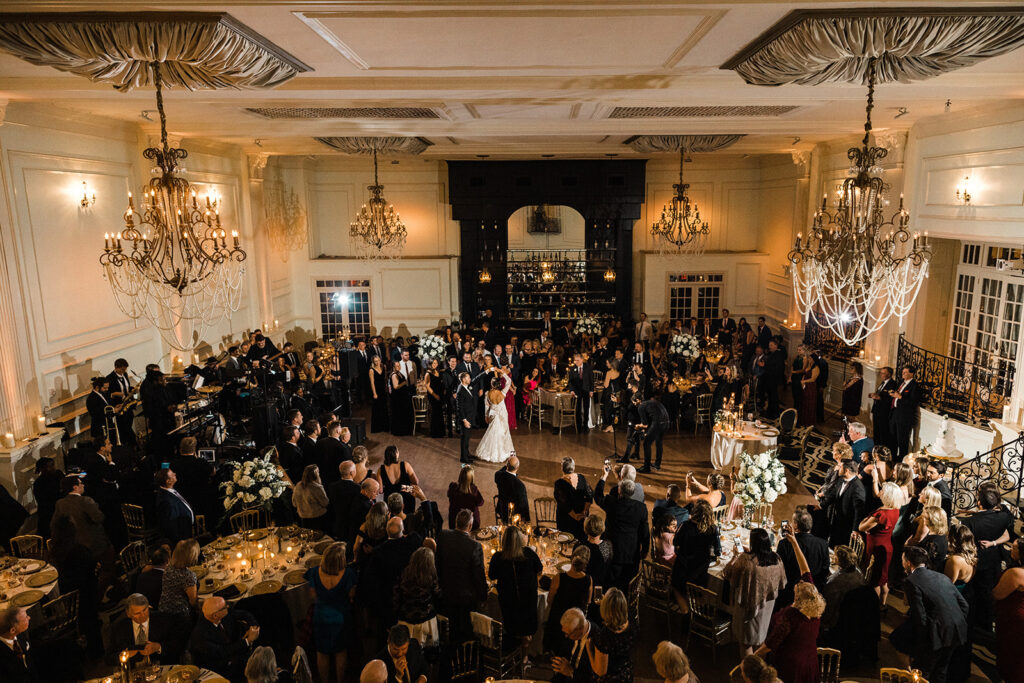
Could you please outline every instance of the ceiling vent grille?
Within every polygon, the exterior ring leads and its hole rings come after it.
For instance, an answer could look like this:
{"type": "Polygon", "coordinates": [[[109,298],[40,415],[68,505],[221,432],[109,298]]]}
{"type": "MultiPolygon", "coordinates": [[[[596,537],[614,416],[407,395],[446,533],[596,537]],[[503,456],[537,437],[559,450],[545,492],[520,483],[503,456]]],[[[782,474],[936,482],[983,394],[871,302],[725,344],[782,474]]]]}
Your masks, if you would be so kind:
{"type": "Polygon", "coordinates": [[[433,109],[422,107],[366,107],[350,108],[328,107],[263,107],[259,108],[247,108],[246,111],[270,119],[434,119],[441,118],[433,109]]]}
{"type": "Polygon", "coordinates": [[[749,117],[772,117],[784,115],[799,108],[794,105],[754,105],[750,106],[691,106],[669,107],[615,107],[609,115],[609,119],[675,118],[749,117]]]}

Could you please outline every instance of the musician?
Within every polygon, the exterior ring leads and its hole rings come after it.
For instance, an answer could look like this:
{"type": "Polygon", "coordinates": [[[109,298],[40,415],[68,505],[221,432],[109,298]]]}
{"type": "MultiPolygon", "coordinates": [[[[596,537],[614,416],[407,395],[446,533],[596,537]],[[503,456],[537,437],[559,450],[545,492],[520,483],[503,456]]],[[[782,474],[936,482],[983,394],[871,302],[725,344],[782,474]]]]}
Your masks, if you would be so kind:
{"type": "Polygon", "coordinates": [[[294,349],[294,345],[290,342],[286,342],[282,347],[281,351],[277,355],[278,360],[286,373],[290,373],[283,379],[290,385],[294,385],[296,381],[299,367],[299,357],[294,349]]]}
{"type": "Polygon", "coordinates": [[[199,375],[203,377],[205,385],[217,382],[220,380],[220,375],[218,367],[218,362],[216,357],[211,356],[205,359],[203,368],[199,371],[199,375]]]}
{"type": "MultiPolygon", "coordinates": [[[[222,367],[231,377],[235,377],[239,373],[244,370],[243,362],[241,357],[240,348],[237,344],[228,348],[228,357],[222,367]]],[[[225,378],[229,377],[226,374],[225,378]]]]}
{"type": "Polygon", "coordinates": [[[86,403],[87,410],[90,417],[90,436],[94,439],[104,438],[108,430],[107,425],[107,408],[112,407],[107,395],[110,382],[106,377],[96,377],[91,380],[92,392],[87,396],[86,403]]]}
{"type": "Polygon", "coordinates": [[[152,439],[161,453],[166,453],[170,446],[167,437],[169,431],[174,428],[174,412],[176,407],[171,394],[167,387],[166,375],[158,369],[148,374],[147,379],[151,383],[150,388],[143,400],[144,412],[148,420],[152,439]]]}
{"type": "Polygon", "coordinates": [[[254,339],[254,343],[249,350],[247,356],[250,362],[254,361],[258,361],[262,362],[267,361],[273,356],[277,355],[278,351],[272,342],[261,334],[257,334],[254,339]]]}
{"type": "Polygon", "coordinates": [[[107,377],[109,384],[109,397],[113,405],[118,405],[124,402],[128,398],[131,393],[131,383],[127,373],[129,366],[128,360],[121,358],[115,359],[114,370],[107,377]]]}

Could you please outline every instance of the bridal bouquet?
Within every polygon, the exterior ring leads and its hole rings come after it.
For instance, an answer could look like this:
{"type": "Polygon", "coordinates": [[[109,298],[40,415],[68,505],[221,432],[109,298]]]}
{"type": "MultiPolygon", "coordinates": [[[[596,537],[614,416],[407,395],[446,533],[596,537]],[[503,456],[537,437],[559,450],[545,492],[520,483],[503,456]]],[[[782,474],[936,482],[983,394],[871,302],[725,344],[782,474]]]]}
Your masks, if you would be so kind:
{"type": "Polygon", "coordinates": [[[670,355],[679,356],[686,358],[695,358],[700,355],[700,345],[697,339],[693,335],[687,334],[677,335],[672,338],[668,351],[670,355]]]}
{"type": "Polygon", "coordinates": [[[270,454],[260,458],[243,462],[227,462],[233,469],[230,480],[219,484],[225,493],[224,506],[226,511],[236,507],[244,509],[262,507],[269,510],[275,500],[288,488],[277,465],[270,461],[270,454]]]}
{"type": "Polygon", "coordinates": [[[735,493],[746,506],[752,506],[763,502],[772,503],[781,495],[787,492],[785,469],[783,464],[775,456],[775,449],[767,452],[755,455],[751,455],[744,452],[740,454],[740,465],[736,478],[735,493]]]}
{"type": "Polygon", "coordinates": [[[592,336],[598,336],[601,332],[601,325],[594,317],[588,316],[582,318],[577,321],[575,329],[576,333],[592,336]]]}
{"type": "Polygon", "coordinates": [[[443,338],[433,334],[424,336],[419,343],[420,351],[424,358],[428,360],[436,359],[443,360],[446,353],[446,344],[443,338]]]}

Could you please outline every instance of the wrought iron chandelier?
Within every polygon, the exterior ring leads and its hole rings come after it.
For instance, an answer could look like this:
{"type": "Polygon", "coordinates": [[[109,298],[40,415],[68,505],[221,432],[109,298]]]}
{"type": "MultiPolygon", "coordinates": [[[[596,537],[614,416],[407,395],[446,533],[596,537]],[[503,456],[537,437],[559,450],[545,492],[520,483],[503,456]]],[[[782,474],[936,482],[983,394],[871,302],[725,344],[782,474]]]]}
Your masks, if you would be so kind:
{"type": "Polygon", "coordinates": [[[204,342],[210,326],[229,316],[239,307],[246,254],[240,247],[237,230],[227,234],[221,223],[218,198],[207,195],[202,201],[180,173],[179,162],[189,156],[186,149],[169,147],[166,126],[159,62],[152,62],[157,108],[160,119],[161,147],[146,148],[142,156],[155,162],[154,176],[144,188],[138,209],[130,192],[122,230],[105,236],[104,251],[99,259],[119,307],[131,319],[144,318],[157,327],[167,344],[176,350],[191,351],[204,342]]]}
{"type": "Polygon", "coordinates": [[[407,231],[393,205],[388,205],[382,194],[383,188],[378,179],[378,164],[377,147],[373,148],[374,175],[374,184],[368,187],[371,193],[369,203],[362,206],[355,219],[350,226],[350,235],[360,256],[367,259],[396,258],[400,256],[406,242],[407,231]]]}
{"type": "Polygon", "coordinates": [[[887,220],[883,214],[885,184],[879,162],[889,154],[885,148],[869,146],[875,77],[875,61],[869,62],[865,132],[861,147],[849,148],[848,157],[852,163],[850,174],[838,192],[838,203],[833,212],[828,211],[827,194],[815,215],[806,241],[800,233],[789,255],[797,305],[802,315],[829,329],[847,345],[853,345],[878,330],[894,316],[901,322],[914,304],[928,270],[931,251],[926,235],[911,234],[908,229],[909,217],[901,195],[898,211],[887,220]]]}
{"type": "Polygon", "coordinates": [[[679,253],[701,254],[705,250],[710,232],[708,223],[701,221],[698,206],[685,194],[690,185],[683,183],[683,170],[686,150],[685,146],[680,146],[679,182],[673,186],[676,194],[663,209],[659,220],[651,225],[651,234],[660,240],[662,246],[671,246],[679,253]]]}

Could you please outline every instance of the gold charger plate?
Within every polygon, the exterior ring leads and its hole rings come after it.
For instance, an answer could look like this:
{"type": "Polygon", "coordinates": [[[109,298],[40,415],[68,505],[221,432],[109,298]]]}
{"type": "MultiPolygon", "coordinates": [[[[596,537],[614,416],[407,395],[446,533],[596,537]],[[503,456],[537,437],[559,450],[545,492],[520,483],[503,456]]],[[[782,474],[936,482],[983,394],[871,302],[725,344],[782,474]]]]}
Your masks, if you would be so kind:
{"type": "Polygon", "coordinates": [[[314,552],[321,555],[325,552],[327,548],[335,542],[330,540],[324,540],[326,541],[321,541],[315,544],[313,548],[314,552]]]}
{"type": "Polygon", "coordinates": [[[724,521],[721,526],[723,530],[732,530],[738,527],[736,521],[724,521]]]}
{"type": "Polygon", "coordinates": [[[566,543],[570,542],[574,540],[574,536],[570,533],[566,532],[558,532],[553,535],[554,540],[560,543],[566,543]]]}
{"type": "Polygon", "coordinates": [[[55,570],[49,570],[40,572],[28,577],[25,581],[25,585],[32,588],[39,588],[55,581],[58,579],[58,572],[55,570]]]}
{"type": "Polygon", "coordinates": [[[222,550],[231,548],[239,542],[238,536],[230,536],[218,539],[217,539],[210,543],[211,547],[222,550]]]}
{"type": "Polygon", "coordinates": [[[197,579],[201,580],[207,576],[209,570],[204,566],[193,566],[188,568],[194,573],[197,579]]]}
{"type": "Polygon", "coordinates": [[[250,595],[259,595],[276,593],[282,590],[283,585],[280,581],[274,580],[267,580],[256,584],[249,591],[250,595]]]}
{"type": "Polygon", "coordinates": [[[293,570],[286,573],[284,577],[284,581],[287,585],[294,586],[300,585],[306,582],[304,570],[293,570]]]}
{"type": "Polygon", "coordinates": [[[247,540],[252,541],[259,541],[265,539],[269,534],[269,530],[265,529],[257,529],[246,532],[247,540]]]}
{"type": "Polygon", "coordinates": [[[177,665],[170,669],[169,674],[178,675],[185,673],[190,675],[193,680],[198,681],[200,676],[200,670],[197,666],[191,665],[177,665]]]}
{"type": "Polygon", "coordinates": [[[479,541],[486,541],[494,539],[497,535],[493,530],[488,527],[479,529],[473,533],[474,537],[479,541]]]}
{"type": "Polygon", "coordinates": [[[19,593],[10,600],[10,605],[16,607],[27,607],[36,603],[43,599],[45,596],[43,592],[39,590],[30,590],[19,593]]]}
{"type": "Polygon", "coordinates": [[[205,580],[199,582],[198,587],[198,594],[201,595],[211,594],[226,586],[221,579],[215,579],[212,584],[207,584],[205,580]]]}
{"type": "Polygon", "coordinates": [[[41,560],[31,560],[23,564],[19,563],[18,567],[15,568],[16,573],[23,574],[31,574],[42,570],[47,564],[41,560]]]}
{"type": "Polygon", "coordinates": [[[314,555],[306,559],[304,565],[307,569],[310,568],[319,567],[322,561],[322,557],[319,555],[314,555]]]}

